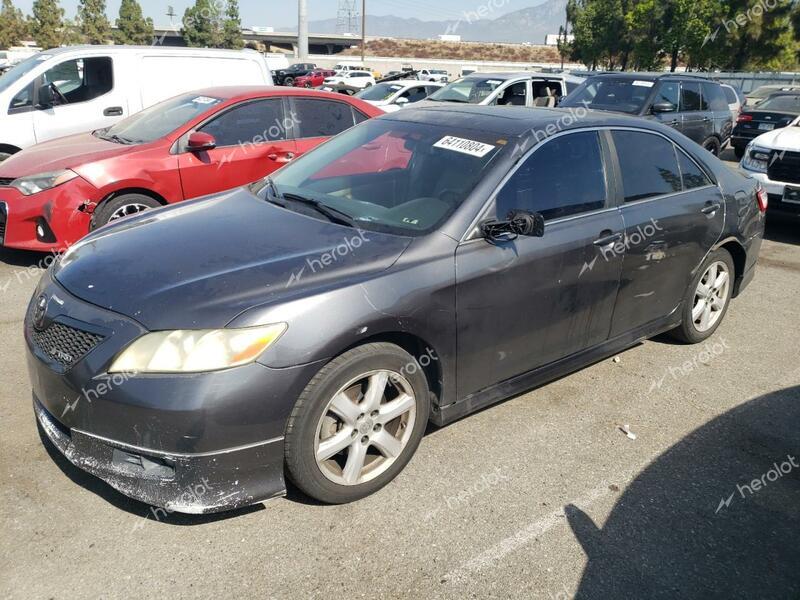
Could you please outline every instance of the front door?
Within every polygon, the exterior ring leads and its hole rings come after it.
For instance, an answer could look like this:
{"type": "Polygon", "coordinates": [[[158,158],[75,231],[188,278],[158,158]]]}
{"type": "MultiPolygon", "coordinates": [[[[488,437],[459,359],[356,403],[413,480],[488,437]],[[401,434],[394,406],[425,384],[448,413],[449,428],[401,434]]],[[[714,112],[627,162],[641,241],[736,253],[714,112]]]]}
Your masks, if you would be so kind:
{"type": "Polygon", "coordinates": [[[37,108],[34,112],[34,130],[37,143],[69,135],[87,132],[112,125],[128,115],[128,103],[123,90],[115,85],[114,63],[111,57],[87,57],[68,60],[59,64],[42,74],[37,81],[37,88],[46,85],[51,85],[56,93],[56,104],[49,108],[37,108]]]}
{"type": "Polygon", "coordinates": [[[696,162],[668,139],[654,133],[618,130],[611,133],[618,157],[625,204],[621,208],[625,226],[625,239],[622,244],[625,254],[624,266],[611,333],[613,337],[663,319],[676,311],[697,269],[721,235],[724,223],[724,200],[718,188],[696,162]]]}
{"type": "Polygon", "coordinates": [[[658,104],[669,104],[673,106],[672,112],[662,112],[654,113],[650,110],[648,116],[658,121],[679,131],[683,131],[683,123],[681,115],[679,112],[680,102],[680,82],[676,81],[664,81],[657,83],[657,88],[652,100],[648,108],[651,109],[653,105],[658,104]]]}
{"type": "Polygon", "coordinates": [[[215,193],[241,186],[262,178],[294,159],[296,152],[296,142],[289,136],[283,100],[278,97],[244,102],[234,106],[197,128],[198,131],[210,134],[216,139],[217,147],[213,150],[195,153],[185,150],[185,139],[180,150],[179,165],[184,198],[188,199],[215,193]]]}
{"type": "Polygon", "coordinates": [[[510,211],[519,209],[542,213],[546,221],[544,237],[520,237],[511,241],[491,243],[480,237],[463,242],[456,251],[458,354],[458,395],[462,397],[605,341],[608,337],[624,254],[612,250],[615,242],[622,238],[623,226],[622,219],[608,192],[603,146],[598,132],[588,131],[557,136],[539,147],[526,159],[498,193],[489,210],[488,218],[505,219],[510,211]]]}

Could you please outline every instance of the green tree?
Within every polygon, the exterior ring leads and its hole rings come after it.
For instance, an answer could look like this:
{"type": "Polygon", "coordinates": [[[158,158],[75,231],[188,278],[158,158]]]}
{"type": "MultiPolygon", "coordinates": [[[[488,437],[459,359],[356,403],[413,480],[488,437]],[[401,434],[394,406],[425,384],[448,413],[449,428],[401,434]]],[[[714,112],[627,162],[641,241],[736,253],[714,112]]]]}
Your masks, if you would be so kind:
{"type": "Polygon", "coordinates": [[[0,10],[0,49],[8,49],[9,47],[19,45],[28,34],[28,28],[24,17],[22,11],[14,6],[12,0],[2,0],[2,4],[0,10]]]}
{"type": "Polygon", "coordinates": [[[144,45],[148,45],[153,43],[154,31],[153,21],[149,18],[144,18],[142,9],[137,0],[122,0],[119,11],[119,16],[116,21],[116,30],[112,33],[115,44],[144,45]]]}
{"type": "Polygon", "coordinates": [[[244,43],[241,33],[241,21],[238,0],[228,0],[221,35],[222,40],[221,47],[231,49],[240,49],[244,47],[244,43]]]}
{"type": "Polygon", "coordinates": [[[182,34],[187,45],[191,47],[206,47],[211,48],[220,47],[222,43],[221,26],[221,16],[217,4],[212,0],[195,0],[195,6],[187,8],[184,14],[182,34]]]}
{"type": "Polygon", "coordinates": [[[106,44],[111,37],[111,26],[106,15],[106,0],[80,0],[78,7],[78,16],[81,32],[89,44],[106,44]]]}
{"type": "Polygon", "coordinates": [[[66,18],[60,31],[60,45],[65,46],[84,44],[88,42],[87,37],[83,34],[81,26],[78,22],[66,18]]]}
{"type": "Polygon", "coordinates": [[[720,43],[719,66],[724,69],[738,70],[777,67],[790,53],[792,1],[782,0],[766,3],[760,0],[726,0],[724,6],[726,10],[721,21],[717,39],[720,43]]]}
{"type": "Polygon", "coordinates": [[[36,44],[44,49],[52,48],[60,46],[63,40],[64,20],[64,11],[57,0],[34,0],[32,7],[32,16],[29,20],[29,28],[32,36],[36,44]]]}

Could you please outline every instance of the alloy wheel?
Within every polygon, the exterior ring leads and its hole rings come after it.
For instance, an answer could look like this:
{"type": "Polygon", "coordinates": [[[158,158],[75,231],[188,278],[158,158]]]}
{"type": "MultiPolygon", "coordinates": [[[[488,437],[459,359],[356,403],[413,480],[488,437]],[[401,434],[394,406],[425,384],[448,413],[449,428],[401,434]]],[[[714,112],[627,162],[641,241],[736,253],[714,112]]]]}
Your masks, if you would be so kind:
{"type": "Polygon", "coordinates": [[[108,221],[109,223],[126,217],[132,216],[150,209],[150,207],[140,203],[130,203],[119,207],[119,208],[114,211],[108,221]]]}
{"type": "Polygon", "coordinates": [[[692,319],[696,330],[702,333],[707,331],[716,325],[723,313],[729,296],[730,273],[727,265],[721,261],[716,261],[708,267],[700,281],[695,292],[692,314],[692,319]]]}
{"type": "Polygon", "coordinates": [[[413,389],[408,380],[399,373],[386,370],[378,370],[362,374],[340,388],[329,402],[317,425],[314,446],[314,454],[318,468],[327,479],[341,485],[354,486],[370,481],[385,472],[403,453],[412,435],[416,418],[416,400],[413,389]]]}

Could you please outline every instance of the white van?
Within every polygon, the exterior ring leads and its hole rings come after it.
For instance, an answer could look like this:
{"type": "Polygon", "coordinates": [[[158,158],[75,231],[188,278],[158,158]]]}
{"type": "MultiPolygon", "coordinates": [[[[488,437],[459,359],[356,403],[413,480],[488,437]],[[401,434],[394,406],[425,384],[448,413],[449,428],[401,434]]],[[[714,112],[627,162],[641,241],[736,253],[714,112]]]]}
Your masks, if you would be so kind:
{"type": "Polygon", "coordinates": [[[263,55],[253,50],[234,51],[228,50],[123,46],[79,46],[54,49],[39,53],[18,64],[0,78],[0,161],[20,150],[42,141],[110,126],[123,118],[175,95],[195,89],[220,85],[272,85],[271,75],[263,55]]]}

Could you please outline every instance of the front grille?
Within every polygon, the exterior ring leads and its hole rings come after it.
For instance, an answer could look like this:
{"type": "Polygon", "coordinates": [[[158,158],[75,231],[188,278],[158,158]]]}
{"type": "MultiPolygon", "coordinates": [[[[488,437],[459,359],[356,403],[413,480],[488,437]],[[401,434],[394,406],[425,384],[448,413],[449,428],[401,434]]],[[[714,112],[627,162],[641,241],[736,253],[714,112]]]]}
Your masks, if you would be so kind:
{"type": "Polygon", "coordinates": [[[34,327],[32,333],[32,340],[42,352],[56,362],[66,368],[72,367],[102,341],[102,336],[84,331],[59,323],[52,323],[43,330],[39,331],[34,327]]]}
{"type": "Polygon", "coordinates": [[[12,178],[0,178],[0,187],[7,187],[11,185],[11,183],[16,179],[12,178]]]}
{"type": "Polygon", "coordinates": [[[4,242],[7,218],[7,209],[5,203],[0,202],[0,246],[2,246],[4,242]]]}
{"type": "Polygon", "coordinates": [[[800,152],[785,152],[782,154],[774,150],[771,159],[771,163],[768,169],[768,176],[770,180],[778,182],[800,183],[800,152]]]}

